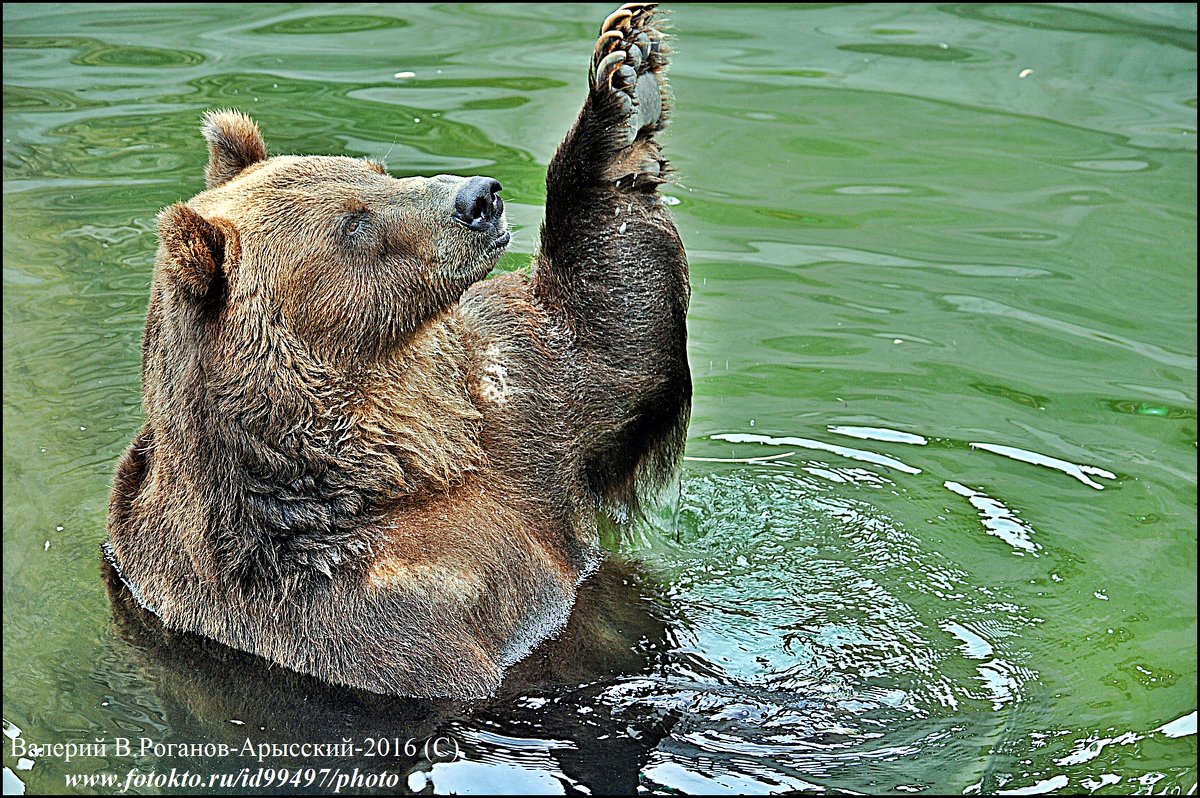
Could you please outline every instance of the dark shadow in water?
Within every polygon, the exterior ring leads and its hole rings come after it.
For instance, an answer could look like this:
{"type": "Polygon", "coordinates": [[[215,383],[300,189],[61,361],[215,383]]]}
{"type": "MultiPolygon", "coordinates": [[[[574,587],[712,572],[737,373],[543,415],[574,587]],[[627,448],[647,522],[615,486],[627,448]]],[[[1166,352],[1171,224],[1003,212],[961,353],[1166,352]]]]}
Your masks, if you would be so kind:
{"type": "MultiPolygon", "coordinates": [[[[637,564],[610,554],[601,569],[581,586],[575,611],[563,633],[543,644],[510,670],[496,697],[479,701],[403,699],[340,687],[281,668],[257,656],[237,651],[198,635],[167,630],[155,615],[140,606],[108,562],[101,564],[112,605],[114,659],[126,673],[98,673],[119,700],[159,704],[161,717],[151,720],[146,734],[159,743],[223,743],[240,753],[246,744],[337,744],[353,739],[352,756],[268,756],[262,761],[235,753],[219,759],[163,756],[154,764],[160,771],[189,766],[200,772],[238,773],[243,768],[337,768],[344,774],[400,774],[390,793],[427,786],[427,779],[415,773],[452,760],[530,765],[530,753],[568,793],[583,785],[597,793],[636,793],[639,774],[658,742],[670,732],[672,716],[648,717],[631,725],[629,716],[578,712],[580,706],[596,706],[596,697],[617,679],[660,671],[672,646],[672,627],[678,623],[660,589],[637,564]],[[130,697],[130,678],[153,696],[130,697]],[[387,740],[388,754],[380,756],[380,740],[387,740]],[[432,751],[424,744],[439,741],[432,751]],[[403,744],[414,741],[406,754],[403,744]]],[[[268,785],[232,784],[219,792],[257,792],[268,785]]],[[[273,792],[306,792],[302,784],[270,787],[273,792]]],[[[490,777],[482,770],[473,788],[483,789],[490,777]]],[[[349,786],[343,792],[375,791],[349,786]]]]}

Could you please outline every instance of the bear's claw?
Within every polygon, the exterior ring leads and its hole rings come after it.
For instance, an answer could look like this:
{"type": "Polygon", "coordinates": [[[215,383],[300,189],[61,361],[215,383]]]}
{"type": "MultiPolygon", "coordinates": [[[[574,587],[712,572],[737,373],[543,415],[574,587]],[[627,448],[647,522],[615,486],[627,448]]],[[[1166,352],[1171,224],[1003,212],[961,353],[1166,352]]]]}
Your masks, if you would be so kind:
{"type": "Polygon", "coordinates": [[[644,130],[656,131],[662,127],[664,106],[663,95],[665,80],[661,75],[666,62],[661,33],[654,24],[657,3],[629,3],[609,15],[603,24],[595,46],[590,75],[593,91],[613,93],[626,116],[625,144],[629,144],[644,130]]]}
{"type": "Polygon", "coordinates": [[[632,18],[634,14],[633,9],[626,5],[609,15],[602,24],[601,31],[612,31],[616,29],[620,23],[632,18]]]}

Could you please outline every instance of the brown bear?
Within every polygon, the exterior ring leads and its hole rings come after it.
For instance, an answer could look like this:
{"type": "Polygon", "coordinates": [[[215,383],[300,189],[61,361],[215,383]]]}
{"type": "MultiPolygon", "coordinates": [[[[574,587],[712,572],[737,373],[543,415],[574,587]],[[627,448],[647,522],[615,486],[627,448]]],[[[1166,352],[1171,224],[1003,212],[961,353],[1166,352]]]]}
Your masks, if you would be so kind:
{"type": "Polygon", "coordinates": [[[657,140],[667,114],[666,51],[652,4],[629,4],[607,17],[595,46],[584,107],[548,167],[545,221],[531,269],[485,280],[509,240],[498,181],[481,177],[394,178],[377,162],[345,157],[269,157],[255,122],[234,110],[209,113],[202,128],[210,153],[204,192],[159,214],[160,239],[142,348],[145,424],[117,468],[104,552],[133,596],[169,629],[195,633],[329,682],[393,695],[475,697],[492,694],[508,668],[565,625],[580,585],[601,561],[598,524],[636,517],[640,501],[666,485],[679,466],[690,409],[691,385],[686,355],[687,265],[681,241],[657,190],[668,170],[657,140]]]}

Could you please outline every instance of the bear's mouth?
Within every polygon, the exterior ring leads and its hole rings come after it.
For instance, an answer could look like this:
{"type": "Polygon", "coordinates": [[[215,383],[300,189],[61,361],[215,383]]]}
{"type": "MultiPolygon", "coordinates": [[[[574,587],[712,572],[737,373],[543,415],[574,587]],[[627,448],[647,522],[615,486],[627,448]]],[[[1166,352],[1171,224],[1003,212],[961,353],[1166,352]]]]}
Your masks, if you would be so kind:
{"type": "Polygon", "coordinates": [[[502,222],[497,228],[488,235],[492,239],[485,244],[480,249],[476,249],[474,256],[461,266],[454,279],[464,279],[471,283],[484,279],[496,266],[512,238],[511,233],[502,222]]]}

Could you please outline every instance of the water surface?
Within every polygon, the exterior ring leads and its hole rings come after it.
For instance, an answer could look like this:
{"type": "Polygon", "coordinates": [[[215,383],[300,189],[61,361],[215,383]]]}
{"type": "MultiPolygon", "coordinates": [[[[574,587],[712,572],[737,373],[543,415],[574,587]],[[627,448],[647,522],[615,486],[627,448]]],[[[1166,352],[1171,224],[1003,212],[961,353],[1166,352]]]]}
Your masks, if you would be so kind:
{"type": "MultiPolygon", "coordinates": [[[[113,617],[97,563],[112,467],[140,424],[139,345],[155,245],[154,213],[201,190],[206,152],[197,127],[205,108],[236,106],[256,116],[273,151],[384,157],[394,174],[487,173],[501,180],[516,236],[501,269],[520,268],[535,245],[546,163],[581,102],[591,40],[607,6],[6,6],[4,28],[4,731],[30,745],[144,736],[170,742],[447,736],[462,746],[458,761],[405,756],[374,765],[399,774],[398,792],[681,792],[1176,793],[1196,791],[1196,30],[1194,6],[681,6],[673,12],[677,51],[671,76],[679,107],[666,142],[679,179],[667,192],[692,263],[691,359],[697,395],[679,494],[622,546],[646,564],[656,624],[642,668],[573,685],[516,690],[487,703],[406,708],[322,695],[316,686],[159,656],[113,617]]],[[[16,757],[7,743],[3,763],[30,793],[59,792],[70,774],[240,769],[202,756],[16,757]]]]}

